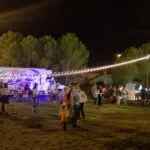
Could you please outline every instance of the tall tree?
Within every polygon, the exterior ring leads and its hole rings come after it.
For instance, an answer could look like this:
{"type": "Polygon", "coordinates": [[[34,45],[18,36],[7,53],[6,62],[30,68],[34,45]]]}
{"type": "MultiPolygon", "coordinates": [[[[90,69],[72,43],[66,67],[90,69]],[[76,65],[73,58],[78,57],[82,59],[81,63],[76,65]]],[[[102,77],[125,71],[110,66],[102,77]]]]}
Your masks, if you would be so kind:
{"type": "Polygon", "coordinates": [[[38,58],[37,49],[38,43],[38,39],[37,39],[31,35],[28,35],[26,38],[25,36],[21,42],[21,44],[23,48],[24,57],[22,58],[24,61],[25,68],[26,67],[35,67],[38,63],[38,58]]]}
{"type": "Polygon", "coordinates": [[[3,34],[2,36],[1,34],[0,41],[0,65],[3,66],[9,66],[14,67],[23,65],[22,64],[22,63],[20,59],[21,59],[23,53],[22,52],[22,48],[20,43],[23,38],[23,37],[20,33],[9,31],[8,32],[3,34]]]}
{"type": "Polygon", "coordinates": [[[87,49],[83,43],[72,33],[68,33],[65,35],[63,35],[57,42],[53,37],[49,36],[44,36],[38,39],[30,35],[24,37],[19,33],[10,31],[0,36],[0,65],[2,66],[27,67],[40,67],[44,68],[51,69],[54,71],[65,71],[69,70],[80,69],[84,67],[86,67],[88,61],[89,55],[89,53],[87,49]]]}
{"type": "Polygon", "coordinates": [[[131,64],[133,65],[125,66],[124,66],[120,68],[115,69],[115,70],[112,75],[112,78],[115,84],[124,84],[128,82],[132,81],[137,78],[138,74],[139,74],[139,70],[136,64],[131,64]]]}
{"type": "Polygon", "coordinates": [[[49,36],[44,36],[40,38],[39,41],[38,50],[38,54],[40,62],[40,65],[38,66],[43,67],[49,69],[51,68],[54,63],[55,65],[56,60],[57,60],[56,56],[57,46],[57,42],[53,37],[49,36]]]}
{"type": "MultiPolygon", "coordinates": [[[[59,39],[57,54],[57,57],[59,65],[61,71],[65,71],[69,70],[80,69],[84,67],[86,67],[88,60],[89,56],[89,52],[85,46],[75,35],[75,34],[72,33],[68,33],[64,35],[59,39]]],[[[67,83],[67,79],[66,77],[66,81],[67,83]]]]}
{"type": "MultiPolygon", "coordinates": [[[[150,64],[150,62],[148,61],[143,61],[134,64],[130,64],[127,66],[126,66],[119,68],[118,69],[113,75],[113,79],[117,82],[121,82],[120,83],[124,81],[126,82],[129,81],[136,79],[140,80],[141,81],[146,82],[147,74],[149,70],[150,64]]],[[[129,48],[124,51],[119,59],[116,59],[117,62],[119,62],[131,60],[135,58],[138,58],[146,55],[149,54],[150,50],[150,43],[147,43],[138,48],[134,48],[134,47],[129,48]]]]}
{"type": "Polygon", "coordinates": [[[89,56],[89,52],[85,46],[75,35],[76,34],[70,33],[66,33],[68,34],[61,36],[63,37],[59,39],[59,46],[57,52],[58,59],[61,61],[59,63],[62,71],[66,70],[79,69],[85,67],[86,67],[88,60],[89,56]]]}

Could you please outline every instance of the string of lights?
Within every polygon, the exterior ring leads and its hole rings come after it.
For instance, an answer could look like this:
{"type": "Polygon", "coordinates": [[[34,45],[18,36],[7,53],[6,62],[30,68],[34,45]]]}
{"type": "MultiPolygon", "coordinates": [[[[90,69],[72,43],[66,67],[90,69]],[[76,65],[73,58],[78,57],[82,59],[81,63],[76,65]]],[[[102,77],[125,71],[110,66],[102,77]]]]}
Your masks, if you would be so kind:
{"type": "Polygon", "coordinates": [[[149,55],[142,57],[128,61],[127,61],[120,63],[110,65],[97,67],[92,68],[88,68],[79,70],[75,70],[62,72],[54,72],[52,75],[52,77],[59,77],[64,76],[75,75],[87,73],[97,71],[105,70],[118,67],[127,65],[132,64],[137,62],[146,60],[150,59],[150,55],[149,55]]]}

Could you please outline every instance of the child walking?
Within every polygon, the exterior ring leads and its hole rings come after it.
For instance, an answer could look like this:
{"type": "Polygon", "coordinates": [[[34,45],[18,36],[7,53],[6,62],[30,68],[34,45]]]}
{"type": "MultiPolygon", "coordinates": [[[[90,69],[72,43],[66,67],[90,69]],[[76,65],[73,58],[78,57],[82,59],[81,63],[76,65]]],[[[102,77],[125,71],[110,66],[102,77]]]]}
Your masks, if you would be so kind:
{"type": "Polygon", "coordinates": [[[68,116],[68,112],[67,105],[63,104],[62,103],[62,108],[60,112],[60,121],[62,125],[64,131],[68,130],[67,129],[67,124],[68,116]]]}

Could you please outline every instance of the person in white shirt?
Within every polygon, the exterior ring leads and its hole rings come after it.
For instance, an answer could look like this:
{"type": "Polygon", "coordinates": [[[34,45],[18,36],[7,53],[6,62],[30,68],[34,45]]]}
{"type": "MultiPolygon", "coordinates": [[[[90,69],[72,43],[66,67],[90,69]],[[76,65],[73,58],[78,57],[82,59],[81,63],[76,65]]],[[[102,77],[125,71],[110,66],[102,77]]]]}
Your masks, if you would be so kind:
{"type": "Polygon", "coordinates": [[[100,90],[97,88],[95,92],[95,99],[96,109],[100,110],[99,109],[101,104],[101,98],[102,100],[100,90]]]}
{"type": "Polygon", "coordinates": [[[121,90],[123,89],[119,88],[118,87],[117,92],[116,96],[117,94],[117,98],[116,102],[117,106],[120,106],[120,103],[122,99],[122,91],[121,90]]]}
{"type": "Polygon", "coordinates": [[[56,85],[52,87],[52,101],[54,107],[58,98],[58,90],[56,85]]]}
{"type": "Polygon", "coordinates": [[[39,105],[38,92],[38,84],[36,82],[33,89],[33,95],[32,93],[33,97],[33,112],[37,113],[35,112],[37,112],[37,108],[39,105]]]}
{"type": "Polygon", "coordinates": [[[87,97],[85,93],[82,89],[81,87],[80,89],[80,112],[82,116],[83,119],[85,119],[85,116],[84,107],[87,100],[87,97]]]}
{"type": "Polygon", "coordinates": [[[123,87],[122,92],[123,105],[127,105],[127,97],[128,93],[126,87],[123,87]]]}
{"type": "Polygon", "coordinates": [[[52,91],[52,86],[50,82],[49,85],[47,89],[48,102],[49,100],[50,102],[51,104],[51,101],[52,97],[51,99],[52,91]]]}
{"type": "Polygon", "coordinates": [[[73,128],[76,128],[78,126],[78,122],[80,117],[80,90],[78,84],[74,84],[72,88],[71,94],[72,108],[72,113],[73,111],[72,116],[72,124],[73,128]]]}

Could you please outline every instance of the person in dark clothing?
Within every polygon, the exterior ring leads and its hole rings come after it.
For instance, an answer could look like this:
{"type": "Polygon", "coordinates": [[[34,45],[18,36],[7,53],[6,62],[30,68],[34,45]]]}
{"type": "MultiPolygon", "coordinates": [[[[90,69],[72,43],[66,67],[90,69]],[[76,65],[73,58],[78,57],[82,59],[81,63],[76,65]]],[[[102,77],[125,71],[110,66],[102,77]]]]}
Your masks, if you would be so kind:
{"type": "Polygon", "coordinates": [[[8,104],[9,102],[9,94],[8,87],[7,83],[3,84],[2,83],[0,90],[0,98],[1,106],[1,110],[3,114],[6,113],[7,114],[5,111],[5,104],[8,104]]]}
{"type": "Polygon", "coordinates": [[[77,126],[77,122],[79,121],[80,115],[80,94],[78,85],[76,85],[72,90],[71,95],[73,108],[72,121],[73,128],[76,128],[77,126]]]}
{"type": "Polygon", "coordinates": [[[146,89],[143,87],[141,90],[141,105],[145,105],[144,104],[146,97],[146,89]]]}
{"type": "Polygon", "coordinates": [[[33,89],[33,96],[32,94],[33,98],[33,111],[35,114],[38,110],[37,108],[39,105],[38,92],[38,84],[36,82],[33,89]]]}
{"type": "Polygon", "coordinates": [[[71,97],[72,87],[71,87],[67,95],[67,106],[69,110],[71,107],[71,97]]]}

